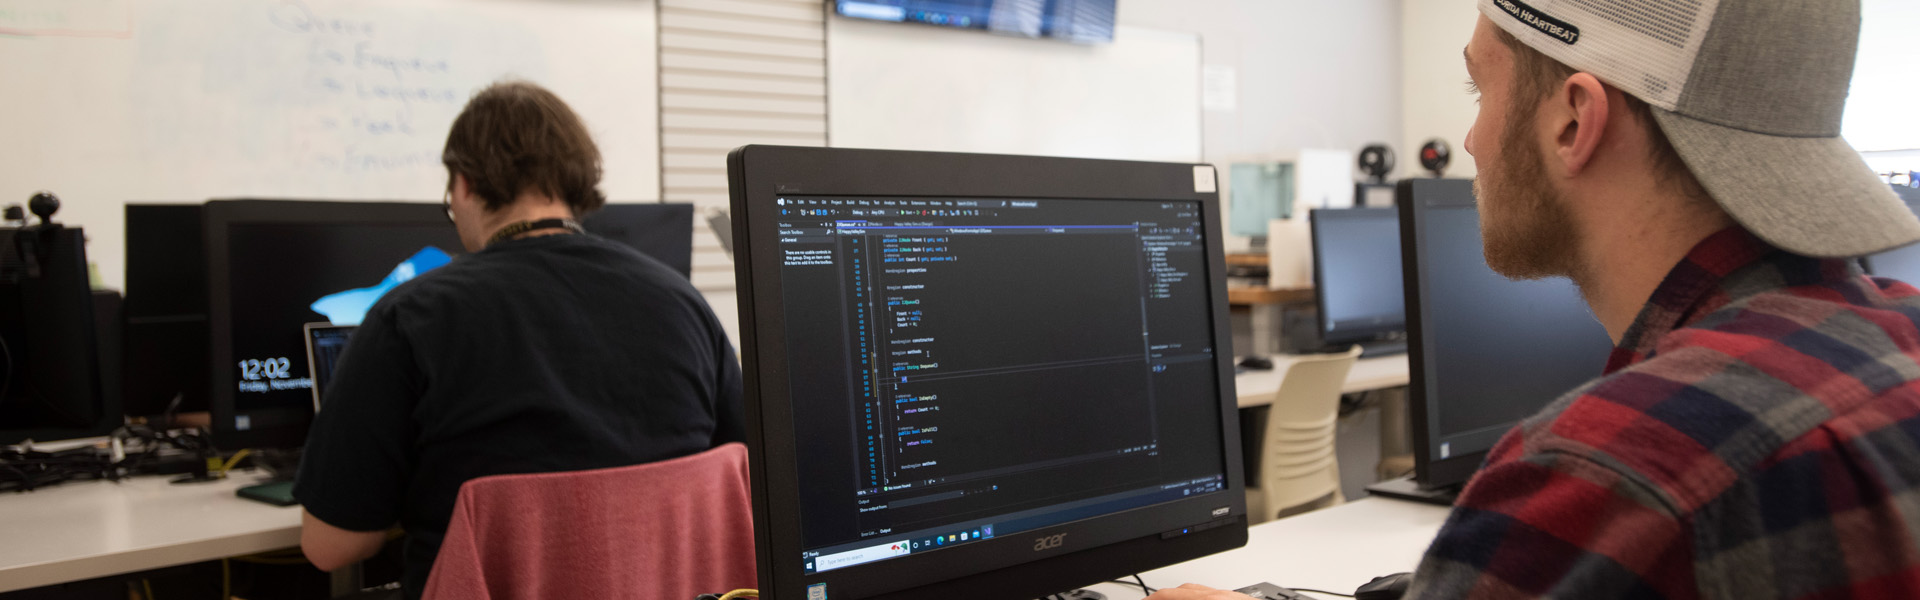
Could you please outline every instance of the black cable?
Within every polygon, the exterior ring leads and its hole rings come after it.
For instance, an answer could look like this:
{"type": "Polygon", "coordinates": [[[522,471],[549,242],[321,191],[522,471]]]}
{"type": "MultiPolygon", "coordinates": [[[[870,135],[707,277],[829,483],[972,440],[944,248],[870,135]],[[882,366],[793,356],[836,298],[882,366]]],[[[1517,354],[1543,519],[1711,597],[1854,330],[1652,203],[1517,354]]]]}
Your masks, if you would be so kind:
{"type": "Polygon", "coordinates": [[[1348,598],[1355,598],[1353,594],[1335,592],[1306,588],[1296,588],[1290,588],[1297,592],[1301,592],[1348,598]]]}
{"type": "Polygon", "coordinates": [[[1155,593],[1157,590],[1145,584],[1143,579],[1137,574],[1133,575],[1134,581],[1127,581],[1118,579],[1107,581],[1110,583],[1133,587],[1137,587],[1147,594],[1155,593]]]}

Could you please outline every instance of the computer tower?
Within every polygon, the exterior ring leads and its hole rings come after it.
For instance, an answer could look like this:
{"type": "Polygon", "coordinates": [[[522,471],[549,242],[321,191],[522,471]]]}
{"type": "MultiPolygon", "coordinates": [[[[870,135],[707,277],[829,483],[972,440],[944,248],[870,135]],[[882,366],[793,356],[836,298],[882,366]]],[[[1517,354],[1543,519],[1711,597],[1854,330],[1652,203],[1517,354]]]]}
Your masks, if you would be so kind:
{"type": "Polygon", "coordinates": [[[201,204],[129,204],[126,208],[126,284],[122,390],[125,414],[143,416],[163,414],[176,396],[182,399],[178,411],[208,411],[209,367],[207,288],[202,236],[201,204]]]}

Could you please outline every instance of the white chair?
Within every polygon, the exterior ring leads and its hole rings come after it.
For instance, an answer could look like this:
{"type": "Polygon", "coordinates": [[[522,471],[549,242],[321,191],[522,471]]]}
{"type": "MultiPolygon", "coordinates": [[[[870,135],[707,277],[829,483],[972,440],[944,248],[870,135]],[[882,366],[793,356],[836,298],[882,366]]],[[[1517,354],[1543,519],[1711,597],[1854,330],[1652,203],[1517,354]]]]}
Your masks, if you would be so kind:
{"type": "Polygon", "coordinates": [[[1251,522],[1256,523],[1342,503],[1344,498],[1340,490],[1339,471],[1335,453],[1335,432],[1342,389],[1350,370],[1362,350],[1357,346],[1344,353],[1293,357],[1267,413],[1256,473],[1246,492],[1251,522]]]}

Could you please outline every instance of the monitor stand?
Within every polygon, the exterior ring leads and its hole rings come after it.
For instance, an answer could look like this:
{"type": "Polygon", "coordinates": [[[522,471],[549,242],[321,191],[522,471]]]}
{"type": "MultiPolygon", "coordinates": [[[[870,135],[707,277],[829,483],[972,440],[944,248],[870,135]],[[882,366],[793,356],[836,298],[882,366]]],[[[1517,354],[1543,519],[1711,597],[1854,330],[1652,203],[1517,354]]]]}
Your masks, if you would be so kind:
{"type": "Polygon", "coordinates": [[[1456,484],[1432,489],[1424,488],[1414,481],[1411,475],[1375,483],[1365,488],[1370,494],[1389,498],[1449,506],[1454,505],[1462,486],[1456,484]]]}

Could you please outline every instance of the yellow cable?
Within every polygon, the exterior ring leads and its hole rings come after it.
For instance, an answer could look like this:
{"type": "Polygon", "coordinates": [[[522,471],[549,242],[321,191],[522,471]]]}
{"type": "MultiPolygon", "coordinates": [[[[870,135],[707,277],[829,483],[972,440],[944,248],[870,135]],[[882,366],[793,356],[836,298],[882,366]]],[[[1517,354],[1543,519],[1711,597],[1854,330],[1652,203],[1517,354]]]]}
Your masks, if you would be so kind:
{"type": "Polygon", "coordinates": [[[757,589],[737,589],[721,596],[720,600],[736,600],[740,598],[753,598],[758,599],[760,595],[757,589]]]}
{"type": "Polygon", "coordinates": [[[222,566],[222,589],[221,600],[231,600],[231,588],[230,565],[228,559],[223,558],[221,562],[222,566]]]}
{"type": "Polygon", "coordinates": [[[223,464],[220,470],[222,476],[232,469],[238,462],[250,454],[250,449],[242,449],[238,451],[223,464]]]}
{"type": "Polygon", "coordinates": [[[148,579],[143,578],[141,581],[144,591],[144,600],[155,600],[155,596],[151,585],[148,579]]]}

